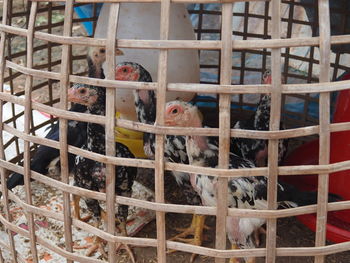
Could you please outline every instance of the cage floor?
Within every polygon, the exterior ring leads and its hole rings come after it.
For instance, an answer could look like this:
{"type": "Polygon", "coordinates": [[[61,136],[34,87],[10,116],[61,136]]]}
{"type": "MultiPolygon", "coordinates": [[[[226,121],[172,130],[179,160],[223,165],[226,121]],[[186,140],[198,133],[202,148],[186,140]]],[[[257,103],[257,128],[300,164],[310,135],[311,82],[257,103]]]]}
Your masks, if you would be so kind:
{"type": "MultiPolygon", "coordinates": [[[[289,247],[314,246],[314,233],[299,222],[294,218],[285,218],[278,220],[277,239],[277,247],[289,247]]],[[[134,219],[128,227],[128,232],[139,237],[156,238],[156,225],[153,214],[146,210],[137,210],[130,208],[130,217],[134,219]]],[[[34,204],[43,208],[58,211],[62,210],[62,195],[59,191],[55,191],[49,187],[45,187],[41,184],[34,182],[32,184],[34,204]]],[[[64,247],[63,230],[63,223],[43,217],[35,217],[36,233],[60,246],[64,247]]],[[[139,198],[148,200],[152,200],[153,196],[153,192],[147,189],[154,187],[153,175],[153,171],[148,169],[140,169],[137,180],[141,182],[135,184],[136,194],[135,198],[139,198]]],[[[177,234],[176,228],[182,228],[191,223],[191,215],[168,213],[166,219],[167,239],[177,234]]],[[[172,176],[168,175],[165,178],[165,190],[167,202],[174,203],[185,203],[185,198],[181,190],[176,184],[172,176]]],[[[137,262],[144,263],[153,263],[157,262],[156,248],[138,247],[133,247],[137,262]]],[[[27,263],[31,262],[28,239],[24,238],[18,234],[13,233],[16,243],[17,250],[25,257],[27,263]]],[[[40,263],[66,262],[62,257],[50,251],[39,246],[39,251],[40,263]]],[[[212,228],[205,232],[206,239],[203,244],[205,247],[214,247],[215,233],[215,217],[208,217],[206,223],[212,228]]],[[[92,240],[92,236],[83,231],[77,229],[73,229],[73,241],[78,245],[89,244],[92,240]]],[[[11,206],[11,212],[17,225],[27,229],[27,221],[21,209],[12,203],[11,206]]],[[[176,252],[167,255],[169,263],[174,263],[189,262],[191,254],[180,252],[176,252]]],[[[333,255],[327,257],[326,263],[346,263],[350,262],[350,251],[333,255]]],[[[276,263],[309,263],[313,262],[313,258],[309,257],[282,257],[277,259],[276,263]]],[[[198,256],[195,263],[213,263],[214,259],[206,257],[198,256]]],[[[22,199],[24,199],[24,192],[23,187],[18,187],[14,189],[14,193],[22,199]]],[[[124,263],[128,262],[128,256],[125,254],[121,254],[116,263],[124,263]]],[[[6,242],[7,236],[2,225],[0,227],[0,239],[6,242]]],[[[81,201],[82,216],[88,215],[87,209],[84,201],[81,201]]],[[[261,236],[261,247],[265,247],[265,236],[261,236]]],[[[85,254],[86,250],[80,249],[74,253],[85,254]]],[[[6,263],[10,261],[9,254],[5,252],[6,263]]],[[[264,263],[264,258],[258,258],[256,263],[264,263]]],[[[92,256],[96,258],[101,258],[101,254],[97,253],[92,256]]],[[[89,223],[94,223],[91,219],[89,223]]]]}
{"type": "MultiPolygon", "coordinates": [[[[63,197],[62,192],[37,182],[32,182],[32,191],[33,205],[40,208],[61,213],[63,209],[63,197]]],[[[63,222],[42,216],[35,216],[34,219],[36,235],[55,245],[64,248],[64,227],[63,222]]],[[[144,226],[155,218],[155,213],[146,209],[134,207],[130,207],[127,228],[129,235],[133,236],[143,228],[144,226]]],[[[29,239],[17,233],[12,232],[15,242],[16,249],[24,259],[28,263],[32,262],[29,239]]],[[[10,212],[13,218],[13,223],[22,228],[28,230],[28,221],[22,209],[16,204],[13,201],[10,206],[10,212]]],[[[74,246],[83,246],[92,244],[93,240],[93,235],[88,233],[84,230],[73,227],[72,231],[74,246]]],[[[38,256],[41,263],[55,263],[66,262],[66,259],[55,253],[38,245],[38,256]]],[[[149,201],[154,200],[154,193],[136,181],[133,187],[133,197],[139,199],[147,200],[149,201]]],[[[14,188],[14,192],[21,200],[25,201],[25,195],[24,186],[14,188]]],[[[82,198],[80,202],[81,208],[81,217],[91,215],[88,211],[85,203],[82,198]]],[[[9,244],[8,235],[1,226],[0,235],[0,239],[7,244],[9,244]]],[[[80,249],[76,248],[74,252],[85,256],[87,248],[80,249]]],[[[9,254],[5,252],[4,255],[6,262],[12,262],[9,254]]],[[[120,256],[121,262],[127,262],[127,254],[120,256]]],[[[88,223],[93,225],[98,223],[93,216],[88,223]]],[[[92,257],[102,259],[102,255],[97,251],[92,257]]],[[[98,226],[102,229],[106,228],[104,222],[98,226]]]]}

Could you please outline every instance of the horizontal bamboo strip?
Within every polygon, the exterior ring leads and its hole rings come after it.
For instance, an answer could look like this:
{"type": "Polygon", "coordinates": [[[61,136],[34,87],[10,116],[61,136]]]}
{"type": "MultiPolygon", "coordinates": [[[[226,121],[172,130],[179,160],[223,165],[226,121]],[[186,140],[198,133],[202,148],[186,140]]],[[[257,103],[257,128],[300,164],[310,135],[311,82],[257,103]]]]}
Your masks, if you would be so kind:
{"type": "MultiPolygon", "coordinates": [[[[97,116],[95,115],[92,119],[90,114],[68,111],[57,108],[56,108],[40,103],[32,101],[32,109],[47,113],[54,116],[72,120],[95,123],[103,125],[105,121],[105,117],[103,116],[97,116]]],[[[24,98],[18,97],[4,92],[0,92],[0,99],[6,101],[23,106],[24,106],[24,98]]]]}
{"type": "MultiPolygon", "coordinates": [[[[190,128],[180,127],[158,126],[130,121],[131,120],[117,119],[117,127],[122,127],[127,129],[136,130],[149,133],[159,134],[180,135],[189,135],[196,134],[200,136],[218,136],[219,132],[218,128],[190,128]]],[[[264,131],[236,129],[231,129],[231,137],[243,138],[258,139],[279,139],[294,138],[313,135],[318,134],[320,126],[316,125],[312,126],[298,128],[281,130],[275,131],[264,131]]],[[[350,122],[345,122],[343,123],[337,123],[331,124],[331,132],[337,132],[350,130],[350,122]]]]}
{"type": "MultiPolygon", "coordinates": [[[[85,150],[78,147],[70,146],[69,144],[68,148],[68,152],[88,158],[101,162],[108,164],[120,165],[127,166],[131,166],[147,168],[154,168],[154,161],[146,159],[133,159],[118,157],[110,157],[85,150]]],[[[59,149],[59,142],[51,140],[45,138],[41,138],[36,136],[25,134],[8,125],[4,125],[4,130],[9,133],[14,135],[17,137],[26,141],[30,141],[37,144],[42,144],[54,148],[59,149]]]]}
{"type": "MultiPolygon", "coordinates": [[[[171,163],[166,163],[165,169],[170,170],[175,170],[192,173],[200,173],[215,176],[229,177],[252,176],[263,176],[267,174],[267,168],[256,168],[234,169],[220,169],[204,167],[200,167],[183,164],[171,163]]],[[[350,161],[344,161],[325,165],[310,165],[288,166],[279,166],[279,175],[297,175],[308,174],[331,173],[342,171],[350,169],[350,161]]],[[[68,147],[69,152],[78,155],[93,159],[100,162],[117,165],[134,166],[139,167],[150,168],[154,168],[154,162],[150,160],[133,159],[114,157],[109,157],[99,154],[90,152],[73,146],[68,147]]],[[[58,148],[58,143],[51,140],[30,135],[26,135],[8,125],[4,125],[4,130],[24,140],[31,141],[38,144],[44,144],[54,148],[58,148]]]]}
{"type": "MultiPolygon", "coordinates": [[[[116,201],[121,204],[132,206],[142,207],[150,210],[175,213],[215,215],[216,210],[215,207],[199,206],[168,204],[158,203],[126,197],[120,196],[116,197],[116,201]]],[[[279,218],[295,216],[314,213],[316,212],[316,205],[310,205],[301,207],[284,209],[282,210],[258,210],[246,209],[228,208],[228,215],[241,217],[270,218],[279,218]]],[[[105,193],[96,192],[64,184],[48,177],[32,172],[32,178],[52,187],[55,187],[59,190],[66,191],[78,195],[98,200],[105,201],[107,197],[105,193]]],[[[56,217],[54,217],[60,213],[49,214],[53,213],[44,209],[33,207],[26,204],[11,192],[9,194],[11,199],[19,205],[26,211],[53,218],[62,221],[63,219],[56,217]]],[[[350,209],[350,201],[340,201],[342,202],[329,203],[327,207],[328,211],[337,211],[350,209]]],[[[15,170],[19,172],[24,169],[18,167],[15,170]]],[[[74,225],[81,228],[82,226],[74,225]]],[[[4,161],[0,161],[1,164],[4,161]]]]}
{"type": "MultiPolygon", "coordinates": [[[[145,40],[123,39],[118,39],[118,47],[121,48],[157,49],[189,49],[212,50],[220,50],[220,41],[214,40],[145,40]]],[[[319,46],[319,37],[305,37],[303,38],[271,39],[247,40],[235,40],[234,45],[234,50],[260,49],[271,48],[299,47],[310,46],[319,46]]],[[[106,39],[82,37],[67,37],[59,35],[55,35],[42,32],[35,32],[34,37],[41,40],[62,44],[93,46],[106,46],[106,39]]],[[[0,25],[0,31],[25,37],[27,33],[26,29],[5,25],[0,25]]],[[[334,45],[350,43],[350,35],[331,36],[331,44],[334,45]]],[[[137,0],[137,2],[141,2],[141,0],[137,0]]]]}
{"type": "MultiPolygon", "coordinates": [[[[265,248],[251,249],[246,249],[222,250],[212,249],[194,246],[186,244],[176,243],[171,241],[167,241],[167,248],[172,249],[179,250],[191,253],[199,254],[214,257],[232,258],[233,257],[260,257],[265,256],[266,250],[265,248]]],[[[350,242],[346,242],[325,246],[318,247],[288,248],[276,248],[276,255],[281,257],[284,256],[290,256],[294,257],[299,256],[327,255],[347,251],[350,244],[350,242]]]]}
{"type": "MultiPolygon", "coordinates": [[[[168,91],[191,92],[196,92],[216,94],[231,94],[233,95],[238,93],[243,94],[254,94],[271,93],[271,85],[252,84],[246,85],[230,85],[208,84],[186,83],[169,83],[167,89],[168,91]]],[[[312,83],[288,84],[282,84],[282,88],[281,92],[284,94],[317,93],[329,92],[345,90],[349,89],[350,85],[350,80],[345,80],[341,81],[334,82],[312,83]]]]}
{"type": "MultiPolygon", "coordinates": [[[[90,190],[85,189],[63,183],[57,180],[51,178],[47,176],[45,176],[33,171],[31,171],[31,178],[32,178],[44,184],[63,191],[69,192],[86,197],[93,198],[97,200],[105,201],[106,200],[105,195],[104,193],[97,192],[90,190]]],[[[23,174],[24,171],[23,167],[14,164],[1,160],[0,161],[0,166],[12,171],[23,174]]]]}
{"type": "MultiPolygon", "coordinates": [[[[84,222],[73,218],[72,222],[74,226],[94,235],[96,235],[106,240],[110,241],[119,242],[125,240],[131,244],[136,245],[142,245],[142,242],[153,239],[141,238],[127,238],[120,236],[114,236],[99,229],[95,227],[90,224],[84,222]]],[[[28,205],[28,204],[24,202],[18,197],[11,192],[9,195],[11,199],[19,205],[25,212],[29,212],[46,217],[47,217],[63,222],[64,220],[64,216],[62,212],[57,212],[44,209],[36,207],[32,205],[28,205]]],[[[7,223],[11,224],[10,222],[7,223]]]]}
{"type": "Polygon", "coordinates": [[[157,86],[157,82],[141,82],[125,81],[115,80],[101,79],[91,78],[73,75],[70,75],[70,81],[76,83],[80,83],[89,85],[102,86],[108,88],[129,89],[140,89],[151,90],[155,90],[157,86]]]}
{"type": "MultiPolygon", "coordinates": [[[[253,85],[224,85],[185,83],[169,83],[167,90],[171,91],[197,92],[218,94],[235,94],[239,93],[242,94],[269,93],[270,91],[271,85],[263,85],[259,84],[253,85]]],[[[350,84],[350,80],[343,80],[345,81],[301,84],[286,84],[282,85],[282,93],[285,94],[314,93],[318,93],[338,91],[349,89],[350,84]]],[[[104,86],[108,88],[142,89],[153,90],[157,84],[156,82],[149,83],[120,81],[114,80],[96,79],[73,75],[70,75],[70,81],[80,83],[99,86],[104,86]]],[[[6,66],[23,73],[24,74],[28,74],[38,78],[45,78],[57,80],[59,79],[59,73],[44,71],[42,70],[30,69],[12,62],[10,61],[6,61],[6,66]]]]}
{"type": "MultiPolygon", "coordinates": [[[[99,263],[106,262],[100,260],[89,257],[79,255],[75,253],[71,253],[63,249],[58,246],[52,245],[52,241],[47,240],[38,236],[37,237],[37,243],[56,253],[61,256],[65,258],[84,263],[99,263]]],[[[12,231],[16,232],[21,235],[27,237],[25,238],[29,238],[29,233],[28,231],[14,225],[8,222],[0,215],[0,222],[4,224],[6,228],[10,229],[12,231]]]]}
{"type": "Polygon", "coordinates": [[[8,60],[6,60],[6,67],[10,68],[27,75],[30,75],[37,78],[45,78],[50,79],[59,80],[60,76],[60,73],[44,71],[45,70],[39,70],[26,67],[15,63],[8,60]]]}
{"type": "Polygon", "coordinates": [[[316,83],[306,84],[290,84],[282,85],[282,93],[285,94],[290,94],[311,93],[324,93],[329,92],[340,91],[349,89],[350,85],[350,80],[343,80],[345,81],[329,82],[316,83]]]}
{"type": "MultiPolygon", "coordinates": [[[[257,176],[263,176],[267,174],[267,168],[256,168],[234,169],[221,169],[204,167],[200,167],[183,164],[173,163],[166,163],[165,169],[170,170],[177,170],[182,172],[195,173],[200,173],[214,176],[223,177],[257,176]]],[[[308,174],[331,173],[342,171],[350,169],[350,161],[344,161],[326,165],[310,165],[288,166],[279,166],[279,175],[299,175],[308,174]]],[[[148,168],[154,168],[154,161],[148,160],[113,157],[109,157],[99,154],[90,152],[70,145],[67,150],[71,153],[93,159],[100,162],[117,165],[132,166],[148,168]]],[[[24,140],[31,141],[38,144],[43,144],[54,148],[58,148],[58,143],[51,140],[30,135],[26,135],[22,133],[10,126],[4,124],[4,130],[24,140]]]]}
{"type": "MultiPolygon", "coordinates": [[[[171,241],[167,241],[167,248],[214,257],[226,257],[259,256],[263,256],[267,250],[262,248],[256,249],[232,250],[219,250],[195,246],[171,241]]],[[[314,247],[306,248],[277,248],[277,256],[311,256],[316,254],[319,255],[326,255],[347,251],[350,242],[341,243],[327,246],[312,248],[314,247]]],[[[114,237],[109,234],[90,226],[96,235],[100,234],[104,236],[106,240],[110,238],[114,239],[123,240],[124,243],[138,245],[156,246],[156,240],[141,238],[114,237]]],[[[38,236],[38,243],[47,247],[55,252],[68,258],[79,262],[83,258],[85,261],[85,257],[76,256],[46,242],[38,236]]],[[[11,230],[20,233],[21,235],[28,236],[27,231],[8,222],[0,214],[0,220],[5,226],[11,230]]],[[[81,226],[87,224],[77,220],[73,220],[74,223],[81,224],[81,226]]],[[[87,262],[101,262],[87,257],[87,262]]]]}
{"type": "MultiPolygon", "coordinates": [[[[167,248],[172,249],[214,257],[229,257],[256,256],[263,256],[266,251],[262,248],[256,249],[232,250],[219,250],[195,246],[171,241],[167,241],[167,248]]],[[[302,256],[325,255],[347,251],[350,242],[346,242],[328,246],[304,248],[277,248],[277,256],[302,256]]],[[[125,243],[139,245],[156,246],[156,240],[141,238],[119,237],[115,237],[91,226],[88,227],[94,232],[93,234],[100,236],[104,239],[108,240],[111,239],[114,241],[121,240],[125,243]]],[[[45,242],[42,238],[38,238],[38,243],[44,245],[55,252],[71,259],[78,261],[79,256],[73,255],[57,247],[45,242]],[[70,258],[74,256],[76,258],[70,258]]],[[[28,236],[28,232],[8,222],[0,215],[0,220],[5,226],[11,230],[19,233],[24,236],[28,236]]],[[[78,220],[74,220],[72,221],[81,227],[89,225],[78,220]]],[[[99,261],[83,261],[86,262],[101,262],[99,261]]]]}
{"type": "Polygon", "coordinates": [[[244,85],[232,85],[208,84],[186,83],[169,83],[167,89],[168,91],[191,92],[205,93],[214,94],[235,94],[239,93],[250,94],[259,94],[270,93],[271,89],[271,85],[252,84],[244,85]]]}
{"type": "MultiPolygon", "coordinates": [[[[220,50],[218,43],[221,41],[213,40],[142,40],[120,39],[118,42],[118,47],[123,48],[134,48],[167,49],[189,49],[212,50],[220,50]]],[[[318,37],[312,37],[308,38],[272,39],[247,40],[234,40],[234,50],[262,49],[269,48],[303,47],[306,46],[319,46],[318,37]]],[[[340,36],[333,36],[331,39],[333,45],[349,43],[350,41],[350,35],[342,35],[340,36]]]]}
{"type": "MultiPolygon", "coordinates": [[[[261,176],[266,176],[268,172],[267,168],[260,167],[260,168],[229,169],[224,169],[203,167],[193,166],[184,164],[172,163],[166,163],[165,167],[167,171],[168,170],[172,170],[190,173],[198,173],[212,176],[221,177],[238,177],[261,176]]],[[[316,175],[320,173],[333,173],[341,171],[350,170],[350,160],[346,161],[324,165],[312,165],[280,166],[278,169],[278,174],[283,176],[286,175],[297,175],[314,174],[316,175]]]]}
{"type": "MultiPolygon", "coordinates": [[[[283,218],[315,213],[317,209],[317,205],[307,205],[309,206],[304,206],[292,208],[277,210],[254,210],[246,209],[228,208],[228,215],[235,217],[236,216],[240,217],[253,218],[283,218]]],[[[335,211],[348,210],[350,207],[350,201],[339,201],[341,202],[330,203],[326,206],[328,211],[335,211]]]]}
{"type": "MultiPolygon", "coordinates": [[[[278,218],[310,213],[314,213],[316,210],[316,204],[311,206],[309,206],[279,210],[258,210],[240,209],[232,208],[228,209],[229,215],[233,216],[246,217],[273,218],[278,218]]],[[[186,206],[183,210],[183,205],[161,204],[157,204],[158,211],[192,213],[196,211],[205,212],[211,212],[206,214],[215,215],[215,207],[206,207],[198,206],[193,208],[199,208],[199,210],[193,210],[191,206],[186,206]],[[167,206],[173,208],[168,210],[167,206]],[[181,209],[176,209],[177,207],[181,209]]],[[[63,220],[63,214],[54,212],[28,205],[11,192],[9,194],[11,199],[21,206],[23,210],[42,215],[61,221],[63,220]]],[[[79,220],[73,219],[73,225],[100,237],[107,240],[115,240],[113,236],[98,229],[93,227],[90,225],[79,220]]],[[[146,201],[124,197],[118,197],[122,204],[132,205],[137,204],[140,200],[143,205],[148,203],[151,210],[155,203],[146,201]],[[132,202],[122,202],[129,199],[132,202]]],[[[342,202],[328,204],[329,211],[339,210],[339,208],[345,209],[349,209],[350,205],[350,201],[344,201],[342,202]]],[[[135,245],[144,245],[140,241],[140,239],[133,240],[126,237],[125,241],[135,245]]]]}
{"type": "MultiPolygon", "coordinates": [[[[8,246],[8,242],[3,242],[1,239],[0,241],[0,247],[2,247],[6,249],[7,251],[11,251],[11,249],[9,245],[8,246]]],[[[15,255],[17,256],[17,260],[20,260],[17,262],[27,263],[27,261],[18,253],[15,255]]]]}

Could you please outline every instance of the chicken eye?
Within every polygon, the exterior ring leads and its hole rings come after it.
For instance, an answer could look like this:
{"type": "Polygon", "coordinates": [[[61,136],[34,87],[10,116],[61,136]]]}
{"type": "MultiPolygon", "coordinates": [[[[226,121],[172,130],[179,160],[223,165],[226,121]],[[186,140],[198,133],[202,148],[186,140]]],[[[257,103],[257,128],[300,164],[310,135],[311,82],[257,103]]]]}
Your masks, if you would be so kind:
{"type": "Polygon", "coordinates": [[[177,110],[176,108],[172,110],[172,114],[174,114],[178,113],[178,108],[177,110]]]}
{"type": "Polygon", "coordinates": [[[128,71],[128,70],[125,66],[123,69],[122,67],[122,72],[127,73],[128,71]]]}
{"type": "Polygon", "coordinates": [[[86,90],[84,89],[80,89],[79,92],[81,94],[85,94],[86,92],[86,90]]]}

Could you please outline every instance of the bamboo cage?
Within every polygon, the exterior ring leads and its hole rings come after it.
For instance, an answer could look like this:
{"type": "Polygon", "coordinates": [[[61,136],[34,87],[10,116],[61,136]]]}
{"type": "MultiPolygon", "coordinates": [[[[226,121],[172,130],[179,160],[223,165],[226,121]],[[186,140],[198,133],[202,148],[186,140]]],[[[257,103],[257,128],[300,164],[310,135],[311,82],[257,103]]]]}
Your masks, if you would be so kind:
{"type": "MultiPolygon", "coordinates": [[[[0,221],[7,233],[7,241],[0,240],[0,262],[8,262],[4,254],[10,255],[10,262],[27,262],[28,256],[18,252],[12,231],[29,239],[31,262],[39,262],[38,245],[44,247],[71,262],[105,262],[102,260],[82,255],[72,248],[72,227],[77,228],[100,237],[108,242],[108,251],[113,250],[117,242],[157,248],[157,262],[168,262],[166,254],[167,248],[216,258],[215,262],[225,262],[227,258],[251,256],[262,258],[267,262],[275,262],[284,257],[314,257],[314,263],[326,262],[326,256],[349,250],[350,242],[326,245],[327,212],[350,209],[350,201],[327,203],[329,174],[350,169],[350,160],[330,164],[330,137],[332,132],[350,131],[350,122],[331,123],[336,93],[350,88],[350,80],[336,81],[344,72],[349,72],[349,22],[350,10],[348,0],[339,1],[344,8],[332,5],[332,0],[305,1],[285,0],[255,1],[137,0],[145,5],[156,2],[160,4],[160,40],[128,39],[116,39],[119,3],[136,2],[129,0],[109,0],[110,10],[107,39],[89,37],[85,32],[72,33],[73,28],[83,22],[91,22],[94,30],[98,17],[97,6],[102,0],[31,1],[15,6],[13,0],[3,0],[2,22],[0,26],[0,85],[1,115],[0,168],[3,211],[0,216],[0,221]],[[164,173],[172,170],[193,173],[200,173],[219,177],[217,207],[210,207],[170,204],[165,202],[164,173]],[[194,135],[219,136],[219,164],[218,169],[164,162],[164,135],[194,135]],[[202,214],[215,216],[216,222],[215,248],[197,246],[166,240],[165,213],[202,214]],[[213,115],[210,121],[215,128],[177,128],[164,126],[164,105],[169,91],[211,94],[211,97],[196,97],[195,103],[204,103],[202,111],[213,115]],[[114,79],[115,48],[159,50],[158,79],[152,83],[124,83],[114,79]],[[119,89],[152,89],[157,91],[157,125],[149,125],[123,119],[115,119],[115,92],[119,89]],[[227,186],[229,178],[243,176],[268,176],[268,211],[227,208],[227,186]],[[318,176],[318,204],[309,206],[276,210],[278,176],[312,174],[318,176]],[[154,169],[155,202],[118,196],[114,197],[114,168],[117,164],[154,169]],[[267,218],[266,248],[227,250],[225,222],[227,216],[267,218]],[[143,207],[156,212],[156,238],[124,237],[115,234],[114,217],[115,203],[143,207]],[[106,182],[111,182],[104,193],[87,190],[70,185],[67,164],[68,152],[105,163],[109,172],[106,182]],[[278,218],[317,213],[317,228],[314,247],[277,247],[276,229],[278,218]],[[268,139],[268,166],[248,169],[228,170],[229,137],[238,137],[268,139]],[[114,146],[114,126],[156,134],[156,160],[116,158],[114,146]],[[107,87],[107,116],[96,116],[68,111],[67,90],[72,82],[107,87]],[[73,120],[103,124],[106,130],[106,156],[67,145],[67,120],[73,120]],[[180,49],[199,51],[201,74],[201,83],[168,83],[166,75],[168,70],[168,52],[180,49]],[[278,166],[278,140],[288,138],[297,144],[319,137],[319,165],[278,166]],[[73,217],[70,207],[70,194],[106,201],[108,221],[107,230],[98,229],[73,217]],[[232,129],[230,124],[250,114],[257,102],[248,95],[256,94],[255,98],[264,93],[271,93],[270,131],[253,131],[232,129]],[[190,4],[189,12],[195,20],[194,25],[197,40],[169,40],[169,15],[174,3],[190,4]],[[60,149],[61,179],[56,180],[30,170],[31,155],[38,144],[60,149]],[[31,179],[61,191],[63,210],[59,213],[34,206],[31,193],[31,179]],[[85,59],[88,47],[106,46],[106,80],[86,78],[85,59]],[[61,246],[54,245],[36,233],[34,220],[38,215],[60,221],[64,226],[61,246]],[[24,201],[6,189],[6,178],[13,172],[24,173],[25,196],[24,201]],[[37,130],[60,119],[60,142],[37,136],[37,130]],[[25,211],[28,229],[22,229],[14,224],[9,206],[14,201],[25,211]],[[93,3],[92,17],[79,18],[74,14],[73,8],[93,3]],[[250,80],[252,76],[259,80],[267,67],[272,69],[272,85],[265,85],[250,80]],[[33,110],[49,114],[47,121],[36,125],[33,119],[33,110]],[[313,10],[313,19],[301,20],[297,13],[304,9],[313,10]],[[303,103],[303,111],[294,111],[284,106],[290,101],[303,103]],[[12,116],[4,122],[3,115],[7,103],[12,116]],[[17,127],[20,116],[24,118],[23,129],[17,127]],[[316,105],[316,114],[310,114],[310,104],[316,105]],[[339,23],[332,23],[330,12],[339,19],[339,23]],[[6,152],[11,146],[15,151],[11,156],[6,152]],[[288,129],[280,130],[281,119],[288,129]],[[16,111],[15,105],[23,107],[16,111]],[[39,22],[45,16],[45,22],[39,22]],[[10,139],[4,139],[6,133],[10,139]],[[260,30],[253,30],[258,25],[260,30]]],[[[108,262],[118,262],[116,253],[108,253],[108,262]]],[[[303,19],[309,15],[304,11],[303,19]]]]}

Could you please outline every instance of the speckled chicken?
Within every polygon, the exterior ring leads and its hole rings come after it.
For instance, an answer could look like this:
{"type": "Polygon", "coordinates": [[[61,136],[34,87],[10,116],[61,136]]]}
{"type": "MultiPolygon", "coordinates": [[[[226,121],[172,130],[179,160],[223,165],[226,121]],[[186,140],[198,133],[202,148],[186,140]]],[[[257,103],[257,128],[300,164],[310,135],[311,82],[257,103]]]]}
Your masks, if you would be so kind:
{"type": "MultiPolygon", "coordinates": [[[[106,169],[105,164],[81,156],[77,156],[74,177],[74,182],[76,186],[91,190],[105,192],[106,184],[106,169]]],[[[106,99],[106,93],[105,88],[80,84],[76,84],[68,90],[68,97],[69,101],[81,104],[87,106],[89,114],[105,115],[106,99]]],[[[116,179],[115,190],[118,195],[130,197],[133,183],[137,173],[137,167],[115,166],[116,179]]],[[[105,154],[105,127],[99,124],[87,123],[87,139],[83,148],[90,151],[101,154],[105,154]]],[[[96,56],[88,56],[89,72],[99,72],[103,75],[102,67],[102,63],[105,59],[104,52],[96,56]]],[[[89,209],[93,212],[95,217],[100,218],[106,219],[106,213],[101,208],[98,201],[94,199],[86,199],[85,201],[89,209]]],[[[119,204],[118,209],[117,218],[120,223],[120,227],[122,234],[127,235],[126,230],[126,221],[128,213],[128,206],[119,204]]],[[[120,143],[116,143],[116,157],[133,158],[135,157],[126,146],[120,143]]],[[[102,242],[97,238],[94,245],[87,253],[91,253],[98,249],[104,254],[102,248],[102,242]]],[[[79,198],[74,198],[76,216],[80,219],[79,206],[79,198]]],[[[124,245],[131,257],[134,262],[134,258],[128,246],[124,245]]]]}
{"type": "MultiPolygon", "coordinates": [[[[154,124],[156,120],[156,97],[154,91],[150,90],[135,90],[134,92],[135,104],[138,121],[142,123],[154,124]]],[[[188,164],[188,157],[186,152],[185,137],[183,136],[166,135],[165,139],[164,154],[167,161],[171,162],[188,164]]],[[[183,229],[184,231],[171,239],[198,245],[201,245],[203,237],[203,232],[205,216],[201,215],[194,215],[190,227],[183,229]],[[193,234],[193,238],[185,238],[193,234]]],[[[139,81],[148,82],[152,81],[150,74],[140,64],[129,62],[128,62],[118,64],[116,71],[116,79],[139,79],[139,81]]],[[[180,172],[172,171],[177,183],[184,193],[186,197],[188,204],[195,205],[201,205],[201,200],[198,194],[193,189],[190,183],[190,179],[189,174],[180,172]]],[[[155,150],[155,134],[144,133],[144,151],[149,158],[154,158],[155,150]]],[[[191,258],[192,262],[195,257],[194,253],[191,258]]]]}
{"type": "MultiPolygon", "coordinates": [[[[156,118],[156,97],[154,91],[150,90],[135,90],[134,94],[136,111],[139,122],[154,125],[156,118]]],[[[177,136],[169,135],[165,137],[165,157],[171,162],[188,164],[188,159],[186,151],[185,138],[184,136],[177,136]]],[[[119,63],[116,69],[116,80],[129,79],[138,79],[142,82],[152,82],[152,79],[147,70],[137,63],[129,62],[122,63],[119,63]]],[[[189,183],[189,178],[187,173],[174,172],[176,173],[175,178],[184,191],[188,201],[191,204],[200,204],[200,197],[193,191],[189,183]]],[[[144,151],[149,158],[154,158],[155,150],[155,134],[144,133],[144,151]]]]}
{"type": "MultiPolygon", "coordinates": [[[[231,151],[239,156],[250,160],[254,162],[258,166],[266,166],[268,142],[267,140],[252,139],[244,138],[231,138],[231,151]]],[[[256,130],[265,131],[269,130],[270,113],[271,103],[271,96],[268,94],[264,94],[260,100],[254,113],[249,119],[245,120],[239,121],[235,124],[234,128],[237,129],[256,130]]],[[[284,139],[279,141],[279,152],[278,157],[279,163],[282,161],[286,154],[288,145],[288,139],[284,139]]],[[[263,75],[263,79],[262,80],[263,84],[271,84],[271,74],[268,69],[263,75]]],[[[283,126],[281,122],[281,129],[283,126]]]]}
{"type": "MultiPolygon", "coordinates": [[[[60,154],[59,149],[54,148],[43,145],[39,145],[32,158],[30,166],[31,170],[44,174],[48,174],[48,167],[52,161],[59,157],[60,154]]],[[[86,122],[81,122],[73,120],[68,120],[67,139],[67,144],[77,147],[82,147],[86,140],[86,130],[87,126],[86,122]]],[[[105,47],[99,47],[90,50],[90,53],[88,57],[89,77],[96,78],[104,78],[102,67],[102,64],[105,59],[105,47]]],[[[19,185],[23,185],[24,183],[22,174],[14,173],[7,179],[7,188],[10,190],[19,185]]],[[[59,120],[54,124],[53,124],[45,138],[57,141],[59,140],[59,120]]],[[[73,104],[69,110],[73,112],[87,112],[87,109],[85,105],[77,104],[73,104]]],[[[73,169],[76,155],[69,153],[68,156],[68,167],[70,173],[73,169]]],[[[120,56],[122,53],[118,48],[115,53],[120,56]]],[[[55,165],[59,165],[59,161],[58,163],[55,165]]]]}
{"type": "MultiPolygon", "coordinates": [[[[262,176],[257,177],[236,177],[228,180],[228,203],[229,207],[252,209],[267,209],[267,178],[262,176]]],[[[259,218],[239,218],[229,216],[226,222],[228,236],[233,248],[255,248],[251,233],[265,223],[265,219],[259,218]]],[[[218,164],[218,147],[209,142],[206,136],[186,136],[186,146],[190,164],[195,166],[216,168],[218,164]]],[[[165,115],[165,122],[168,126],[191,127],[202,127],[202,124],[198,109],[189,103],[177,101],[167,103],[165,115]]],[[[295,188],[284,183],[279,183],[277,196],[278,204],[281,208],[312,204],[317,203],[317,194],[314,192],[300,192],[295,188]]],[[[190,179],[192,186],[200,196],[204,205],[209,206],[217,206],[217,183],[218,177],[209,176],[202,174],[191,174],[190,179]]],[[[255,167],[254,163],[247,159],[242,158],[230,152],[230,158],[229,169],[250,168],[255,167]]],[[[246,258],[245,261],[251,263],[255,262],[255,258],[246,258]]],[[[338,199],[331,195],[328,199],[334,201],[338,199]]],[[[229,262],[238,262],[235,258],[229,262]]]]}

